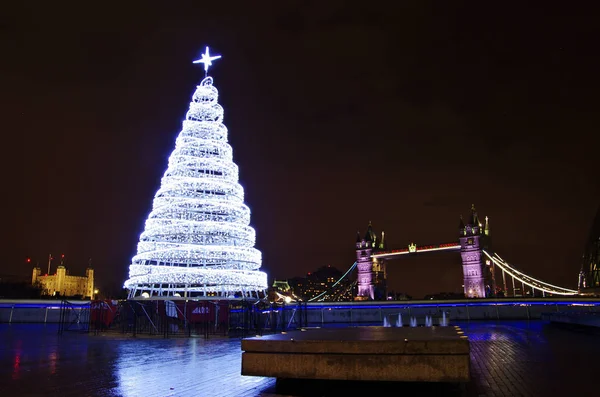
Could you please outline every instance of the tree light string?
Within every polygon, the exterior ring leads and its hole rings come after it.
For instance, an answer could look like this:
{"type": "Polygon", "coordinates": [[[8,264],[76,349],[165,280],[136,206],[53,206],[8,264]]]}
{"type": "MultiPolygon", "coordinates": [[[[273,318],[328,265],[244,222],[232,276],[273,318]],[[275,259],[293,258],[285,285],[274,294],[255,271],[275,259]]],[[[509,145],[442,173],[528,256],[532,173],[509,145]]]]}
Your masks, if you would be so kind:
{"type": "Polygon", "coordinates": [[[142,296],[171,296],[192,297],[215,293],[224,296],[263,291],[267,288],[267,275],[259,270],[262,262],[261,253],[255,247],[255,231],[250,225],[250,210],[244,203],[244,189],[239,183],[239,169],[233,162],[233,151],[227,140],[227,129],[223,123],[223,109],[218,103],[218,92],[211,77],[206,77],[196,89],[184,122],[153,202],[153,206],[140,237],[137,250],[129,269],[129,278],[123,285],[130,290],[130,298],[138,298],[142,296]]]}

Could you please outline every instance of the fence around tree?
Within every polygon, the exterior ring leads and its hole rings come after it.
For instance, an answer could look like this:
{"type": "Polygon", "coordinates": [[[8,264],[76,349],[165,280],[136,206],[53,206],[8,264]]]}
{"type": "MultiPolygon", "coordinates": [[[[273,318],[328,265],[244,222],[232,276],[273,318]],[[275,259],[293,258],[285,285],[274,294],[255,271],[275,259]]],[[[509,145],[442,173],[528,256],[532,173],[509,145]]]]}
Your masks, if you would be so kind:
{"type": "Polygon", "coordinates": [[[296,329],[306,325],[306,314],[305,305],[300,304],[288,305],[276,304],[261,300],[243,300],[125,300],[121,301],[105,300],[92,301],[86,308],[79,304],[76,308],[67,301],[63,301],[59,329],[59,333],[66,331],[82,331],[96,334],[103,333],[123,334],[133,336],[184,337],[244,337],[296,329]]]}

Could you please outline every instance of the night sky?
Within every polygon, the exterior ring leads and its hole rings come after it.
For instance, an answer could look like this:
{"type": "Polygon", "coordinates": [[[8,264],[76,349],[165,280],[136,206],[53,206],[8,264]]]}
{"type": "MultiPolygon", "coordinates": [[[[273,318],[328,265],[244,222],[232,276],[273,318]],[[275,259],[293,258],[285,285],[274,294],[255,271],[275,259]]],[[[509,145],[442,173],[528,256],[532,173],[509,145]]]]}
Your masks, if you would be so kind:
{"type": "MultiPolygon", "coordinates": [[[[600,182],[598,178],[600,69],[598,10],[541,4],[537,6],[448,2],[402,2],[403,7],[372,1],[350,6],[341,1],[241,2],[186,2],[176,7],[164,2],[83,3],[34,1],[3,6],[0,16],[0,64],[4,218],[1,274],[29,276],[28,256],[46,269],[48,253],[66,255],[71,274],[82,274],[91,256],[99,288],[109,294],[119,292],[193,92],[204,74],[201,66],[191,64],[207,46],[224,57],[211,69],[225,114],[225,122],[257,236],[257,246],[263,253],[263,268],[272,279],[294,277],[328,264],[345,269],[353,263],[356,231],[364,233],[370,220],[377,232],[385,231],[390,248],[457,241],[458,215],[467,216],[473,202],[482,216],[489,215],[495,252],[528,273],[564,287],[575,287],[584,244],[600,201],[600,182]]],[[[458,253],[448,253],[399,259],[388,264],[389,287],[416,296],[442,291],[461,291],[462,272],[458,253]]]]}

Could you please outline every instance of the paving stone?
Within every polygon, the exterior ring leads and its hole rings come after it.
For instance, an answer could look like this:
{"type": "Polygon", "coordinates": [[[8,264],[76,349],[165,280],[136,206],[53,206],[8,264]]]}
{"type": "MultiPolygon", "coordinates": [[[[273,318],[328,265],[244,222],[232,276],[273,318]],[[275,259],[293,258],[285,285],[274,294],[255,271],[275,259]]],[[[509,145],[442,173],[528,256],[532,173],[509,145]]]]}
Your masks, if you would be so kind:
{"type": "Polygon", "coordinates": [[[141,396],[145,397],[186,396],[242,397],[325,396],[367,394],[389,395],[385,388],[393,387],[394,394],[461,396],[531,396],[596,394],[600,367],[600,335],[597,330],[563,327],[533,322],[475,322],[459,324],[471,342],[472,381],[463,386],[451,384],[396,383],[304,382],[291,393],[280,393],[273,378],[241,376],[241,352],[239,339],[216,338],[206,340],[197,338],[185,339],[133,338],[120,335],[94,335],[68,333],[58,336],[55,327],[31,324],[0,324],[0,396],[141,396]]]}

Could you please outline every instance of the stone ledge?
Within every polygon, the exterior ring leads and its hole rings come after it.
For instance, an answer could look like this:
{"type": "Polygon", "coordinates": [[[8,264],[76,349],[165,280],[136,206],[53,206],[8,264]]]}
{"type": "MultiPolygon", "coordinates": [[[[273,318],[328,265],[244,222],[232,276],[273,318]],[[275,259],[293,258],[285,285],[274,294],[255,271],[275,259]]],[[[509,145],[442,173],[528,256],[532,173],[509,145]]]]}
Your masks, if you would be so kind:
{"type": "Polygon", "coordinates": [[[469,382],[470,359],[468,355],[417,355],[319,354],[251,353],[245,352],[242,355],[242,375],[259,376],[293,379],[349,380],[356,381],[411,381],[434,382],[469,382]]]}
{"type": "Polygon", "coordinates": [[[381,327],[353,327],[337,329],[313,329],[245,339],[242,342],[242,375],[261,376],[295,379],[351,380],[371,381],[467,382],[470,375],[469,341],[463,336],[461,331],[452,327],[405,327],[401,328],[381,327]]]}

